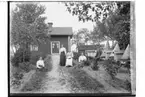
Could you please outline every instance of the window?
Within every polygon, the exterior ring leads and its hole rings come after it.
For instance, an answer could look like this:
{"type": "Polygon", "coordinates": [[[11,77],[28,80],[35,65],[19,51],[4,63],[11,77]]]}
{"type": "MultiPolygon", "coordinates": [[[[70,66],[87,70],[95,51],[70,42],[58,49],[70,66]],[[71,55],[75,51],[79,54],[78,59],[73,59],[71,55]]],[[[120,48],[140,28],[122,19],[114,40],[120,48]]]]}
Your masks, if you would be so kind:
{"type": "Polygon", "coordinates": [[[38,51],[38,46],[36,45],[30,45],[30,51],[38,51]]]}

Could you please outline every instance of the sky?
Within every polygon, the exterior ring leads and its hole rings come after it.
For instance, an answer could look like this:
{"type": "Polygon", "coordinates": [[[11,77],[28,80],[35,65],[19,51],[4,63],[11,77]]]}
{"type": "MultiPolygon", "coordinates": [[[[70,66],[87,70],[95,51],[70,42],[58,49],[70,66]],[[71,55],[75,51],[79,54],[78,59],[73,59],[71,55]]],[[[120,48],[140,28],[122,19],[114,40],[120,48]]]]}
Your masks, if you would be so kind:
{"type": "Polygon", "coordinates": [[[79,22],[77,16],[72,16],[72,14],[70,14],[67,10],[65,5],[59,2],[49,2],[45,3],[47,2],[41,2],[43,3],[39,3],[46,6],[46,11],[45,15],[47,16],[47,20],[45,21],[49,22],[53,22],[53,26],[56,27],[72,27],[74,31],[78,31],[76,30],[83,28],[87,28],[88,30],[92,30],[93,28],[93,24],[92,22],[88,22],[84,23],[83,22],[79,22]]]}
{"type": "MultiPolygon", "coordinates": [[[[82,28],[86,28],[91,31],[92,29],[93,31],[93,26],[96,24],[92,22],[91,21],[87,22],[78,21],[78,17],[76,16],[72,16],[72,14],[70,14],[67,10],[65,5],[59,2],[40,2],[40,4],[45,6],[46,7],[45,14],[42,15],[47,17],[47,18],[45,22],[47,22],[45,23],[51,22],[53,23],[53,27],[72,27],[73,31],[73,32],[77,32],[78,30],[82,28]]],[[[15,5],[16,3],[14,2],[10,4],[10,10],[14,9],[16,7],[15,5]]],[[[106,44],[106,40],[105,42],[102,42],[102,44],[106,44]]],[[[112,44],[111,42],[108,43],[112,44]]]]}
{"type": "MultiPolygon", "coordinates": [[[[82,22],[78,21],[78,20],[77,16],[72,16],[72,14],[70,14],[67,10],[65,5],[59,2],[40,2],[40,4],[45,6],[46,8],[45,14],[42,16],[46,16],[47,17],[46,22],[46,23],[51,22],[53,22],[53,27],[72,27],[73,29],[73,31],[77,31],[82,28],[87,28],[89,30],[93,30],[93,28],[94,22],[93,24],[90,20],[90,22],[86,22],[84,23],[81,21],[82,22]]],[[[15,8],[15,2],[10,4],[10,8],[11,10],[15,8]]]]}

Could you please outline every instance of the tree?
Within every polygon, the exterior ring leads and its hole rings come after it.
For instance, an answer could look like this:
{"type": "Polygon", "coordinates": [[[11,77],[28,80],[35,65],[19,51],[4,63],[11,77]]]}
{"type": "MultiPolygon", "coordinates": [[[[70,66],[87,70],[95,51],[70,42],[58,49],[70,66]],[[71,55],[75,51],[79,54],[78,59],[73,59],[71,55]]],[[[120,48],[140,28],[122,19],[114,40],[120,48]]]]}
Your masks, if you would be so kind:
{"type": "Polygon", "coordinates": [[[93,36],[92,38],[95,39],[103,40],[107,38],[108,39],[114,40],[118,41],[119,44],[122,49],[126,48],[129,43],[130,39],[130,3],[129,1],[121,2],[117,2],[113,1],[109,2],[103,1],[105,2],[65,2],[65,6],[66,5],[69,12],[73,15],[77,15],[79,20],[79,21],[83,21],[85,22],[91,20],[92,22],[96,22],[96,27],[94,27],[94,31],[92,32],[93,36]]]}
{"type": "Polygon", "coordinates": [[[83,28],[79,30],[78,31],[77,33],[73,35],[73,37],[76,41],[78,45],[84,44],[88,42],[88,41],[92,39],[89,37],[91,37],[88,29],[84,28],[83,28]]]}
{"type": "Polygon", "coordinates": [[[46,23],[45,25],[45,21],[46,17],[43,17],[42,14],[44,14],[45,10],[45,7],[41,5],[39,5],[35,3],[19,3],[21,4],[16,4],[16,8],[13,10],[12,11],[11,31],[11,45],[17,46],[28,49],[30,45],[36,44],[37,46],[39,42],[40,44],[40,41],[46,41],[44,40],[48,37],[47,33],[48,27],[46,23]]]}
{"type": "Polygon", "coordinates": [[[48,27],[46,23],[45,25],[45,21],[46,17],[41,16],[43,15],[45,11],[45,7],[36,3],[32,3],[28,2],[30,3],[24,3],[16,4],[16,8],[13,10],[12,11],[11,18],[12,16],[11,25],[11,45],[14,46],[19,49],[20,48],[22,48],[24,52],[23,52],[22,56],[23,60],[24,63],[25,59],[25,51],[30,51],[30,45],[37,45],[37,47],[42,40],[44,43],[49,36],[48,33],[48,27]]]}
{"type": "Polygon", "coordinates": [[[124,3],[119,2],[118,4],[118,8],[115,10],[117,11],[109,15],[107,19],[101,22],[99,20],[96,25],[97,25],[97,31],[95,31],[99,37],[100,37],[104,38],[105,36],[110,39],[113,40],[114,40],[118,41],[119,45],[122,48],[120,49],[124,49],[126,48],[129,43],[130,45],[130,2],[122,2],[124,3]],[[120,9],[119,5],[123,6],[120,9]]]}
{"type": "Polygon", "coordinates": [[[91,21],[95,22],[99,20],[101,20],[107,18],[110,13],[111,12],[115,10],[115,2],[113,1],[108,2],[104,1],[105,2],[101,1],[101,2],[99,1],[97,2],[64,2],[66,7],[67,7],[67,10],[73,15],[77,15],[79,20],[79,21],[83,21],[83,22],[91,20],[91,21]]]}

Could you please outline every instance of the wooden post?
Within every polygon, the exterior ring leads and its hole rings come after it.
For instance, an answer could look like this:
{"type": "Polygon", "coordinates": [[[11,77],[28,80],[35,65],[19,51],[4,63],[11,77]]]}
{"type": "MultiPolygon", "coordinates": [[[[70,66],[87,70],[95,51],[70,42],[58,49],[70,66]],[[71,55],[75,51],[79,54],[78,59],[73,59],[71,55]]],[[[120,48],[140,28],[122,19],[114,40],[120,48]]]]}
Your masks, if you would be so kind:
{"type": "Polygon", "coordinates": [[[68,52],[72,51],[70,49],[71,44],[69,43],[71,43],[70,40],[70,36],[68,36],[68,52]]]}
{"type": "Polygon", "coordinates": [[[135,45],[136,41],[135,43],[136,39],[135,35],[136,37],[135,28],[135,2],[131,1],[130,0],[131,4],[130,3],[131,7],[130,5],[131,12],[130,10],[131,14],[130,13],[131,17],[130,21],[131,20],[130,26],[131,24],[130,38],[130,53],[131,65],[130,63],[131,67],[131,88],[132,94],[136,94],[136,43],[135,45]]]}

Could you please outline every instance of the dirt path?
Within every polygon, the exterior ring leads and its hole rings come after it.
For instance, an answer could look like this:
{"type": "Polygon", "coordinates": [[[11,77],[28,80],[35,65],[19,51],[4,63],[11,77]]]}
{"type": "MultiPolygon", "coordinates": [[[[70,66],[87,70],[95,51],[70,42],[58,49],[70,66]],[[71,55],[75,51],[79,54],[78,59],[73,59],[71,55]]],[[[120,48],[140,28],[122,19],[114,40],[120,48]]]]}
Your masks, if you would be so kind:
{"type": "Polygon", "coordinates": [[[44,80],[45,84],[44,82],[44,87],[41,89],[44,90],[40,92],[47,93],[70,93],[69,88],[71,87],[68,87],[67,82],[67,81],[63,75],[61,69],[61,67],[59,65],[59,56],[57,55],[53,55],[52,58],[53,61],[52,62],[53,66],[51,72],[48,73],[46,78],[44,80]]]}

